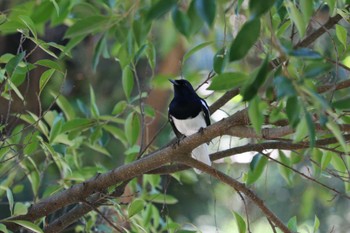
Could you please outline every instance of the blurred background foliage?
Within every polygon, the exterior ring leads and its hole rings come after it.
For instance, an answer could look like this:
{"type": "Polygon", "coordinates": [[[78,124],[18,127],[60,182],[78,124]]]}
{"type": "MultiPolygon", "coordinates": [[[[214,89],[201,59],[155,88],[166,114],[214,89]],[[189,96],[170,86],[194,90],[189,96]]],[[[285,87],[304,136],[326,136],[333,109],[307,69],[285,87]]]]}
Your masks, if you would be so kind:
{"type": "MultiPolygon", "coordinates": [[[[350,98],[347,89],[318,94],[317,86],[333,85],[348,79],[350,63],[348,43],[348,2],[340,0],[317,1],[197,0],[138,0],[128,1],[106,0],[2,0],[0,4],[0,119],[1,123],[0,152],[0,218],[25,214],[30,204],[91,177],[135,160],[139,157],[167,144],[174,136],[167,122],[167,107],[172,95],[168,78],[186,78],[196,87],[200,86],[198,92],[210,105],[224,93],[234,88],[241,88],[241,93],[212,115],[212,123],[248,106],[253,129],[259,134],[263,127],[285,119],[296,132],[284,138],[297,142],[308,141],[311,148],[289,151],[268,151],[271,157],[290,167],[283,166],[255,152],[246,153],[219,160],[214,166],[242,182],[255,191],[292,231],[305,232],[350,232],[349,199],[317,184],[316,180],[342,193],[350,192],[348,145],[338,124],[349,123],[350,98]],[[306,49],[298,44],[338,13],[344,18],[320,37],[315,37],[306,49]],[[338,141],[332,145],[333,150],[315,147],[315,141],[334,135],[338,141]],[[318,124],[332,133],[317,132],[318,124]],[[314,180],[304,178],[289,168],[295,169],[314,180]],[[264,121],[265,116],[269,116],[269,123],[264,121]]],[[[252,232],[272,232],[272,228],[259,209],[246,199],[246,205],[235,191],[207,175],[196,175],[191,169],[169,175],[146,175],[131,180],[122,197],[111,201],[100,209],[112,222],[130,232],[245,232],[249,225],[252,232]]],[[[65,232],[114,232],[114,228],[93,210],[65,232]]],[[[269,140],[224,136],[211,142],[212,152],[252,143],[273,141],[269,140]]],[[[71,208],[67,208],[33,223],[22,222],[24,227],[39,232],[42,227],[71,208]]],[[[3,219],[0,230],[6,231],[3,219]]]]}

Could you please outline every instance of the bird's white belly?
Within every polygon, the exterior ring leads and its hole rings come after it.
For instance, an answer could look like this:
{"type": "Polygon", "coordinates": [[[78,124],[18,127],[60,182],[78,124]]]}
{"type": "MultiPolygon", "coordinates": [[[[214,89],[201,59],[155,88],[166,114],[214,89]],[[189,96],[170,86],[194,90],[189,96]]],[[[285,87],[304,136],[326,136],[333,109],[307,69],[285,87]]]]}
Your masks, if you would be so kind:
{"type": "Polygon", "coordinates": [[[198,132],[200,128],[205,128],[206,126],[206,124],[203,112],[200,112],[195,118],[182,120],[177,119],[174,117],[172,117],[174,124],[179,132],[186,136],[188,136],[198,132]]]}

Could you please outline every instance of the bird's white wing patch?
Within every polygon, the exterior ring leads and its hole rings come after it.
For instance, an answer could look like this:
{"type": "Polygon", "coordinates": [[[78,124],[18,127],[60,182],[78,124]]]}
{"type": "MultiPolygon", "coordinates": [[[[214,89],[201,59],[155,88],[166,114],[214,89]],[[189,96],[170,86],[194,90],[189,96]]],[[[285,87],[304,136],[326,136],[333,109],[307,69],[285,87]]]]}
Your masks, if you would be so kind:
{"type": "Polygon", "coordinates": [[[186,136],[188,136],[194,134],[198,132],[200,128],[205,128],[206,126],[206,124],[204,116],[202,110],[195,118],[183,119],[185,120],[176,119],[176,118],[172,116],[173,121],[175,126],[180,133],[186,136]]]}

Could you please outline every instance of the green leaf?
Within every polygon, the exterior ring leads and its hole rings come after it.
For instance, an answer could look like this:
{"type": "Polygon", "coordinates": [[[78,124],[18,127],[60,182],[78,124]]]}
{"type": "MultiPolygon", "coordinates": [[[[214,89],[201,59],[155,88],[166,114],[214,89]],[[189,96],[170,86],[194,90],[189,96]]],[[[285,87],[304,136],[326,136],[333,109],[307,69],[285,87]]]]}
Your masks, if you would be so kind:
{"type": "Polygon", "coordinates": [[[249,3],[249,8],[251,16],[249,17],[253,18],[251,19],[258,18],[269,10],[273,5],[275,1],[276,0],[267,0],[263,1],[259,0],[250,0],[249,3]]]}
{"type": "Polygon", "coordinates": [[[256,154],[253,158],[250,164],[250,171],[248,172],[248,176],[246,182],[247,185],[253,184],[256,180],[257,181],[263,172],[266,165],[268,161],[267,157],[261,154],[256,154]]]}
{"type": "Polygon", "coordinates": [[[288,10],[290,19],[293,21],[297,28],[300,38],[303,38],[305,34],[307,24],[304,22],[304,18],[301,13],[293,3],[294,2],[286,1],[285,0],[285,4],[287,9],[288,10]]]}
{"type": "Polygon", "coordinates": [[[6,194],[9,205],[9,207],[11,215],[13,215],[14,204],[14,200],[12,191],[8,188],[6,188],[6,194]]]}
{"type": "Polygon", "coordinates": [[[127,66],[123,69],[122,78],[122,83],[124,92],[128,101],[130,100],[131,93],[134,85],[134,76],[132,71],[130,67],[128,66],[127,66]]]}
{"type": "Polygon", "coordinates": [[[92,63],[92,67],[94,72],[96,72],[96,69],[100,59],[101,54],[102,55],[106,58],[109,58],[109,55],[107,45],[107,37],[108,33],[105,33],[100,39],[97,44],[95,49],[94,52],[92,63]]]}
{"type": "Polygon", "coordinates": [[[234,218],[235,216],[237,226],[238,228],[238,232],[241,233],[246,233],[246,224],[244,220],[238,213],[234,211],[233,214],[234,212],[234,218]]]}
{"type": "Polygon", "coordinates": [[[35,39],[36,37],[37,39],[37,34],[35,26],[35,24],[29,16],[24,15],[20,15],[19,18],[26,26],[33,35],[35,39]]]}
{"type": "Polygon", "coordinates": [[[196,9],[199,15],[208,25],[210,27],[212,26],[215,19],[216,9],[216,1],[214,0],[194,0],[196,9]]]}
{"type": "Polygon", "coordinates": [[[174,204],[178,203],[178,201],[174,196],[170,195],[163,194],[161,193],[156,193],[158,194],[154,194],[148,195],[144,198],[148,201],[155,203],[164,204],[169,204],[167,205],[174,204]]]}
{"type": "Polygon", "coordinates": [[[320,222],[316,214],[315,216],[313,229],[313,233],[317,233],[318,230],[320,225],[320,222]]]}
{"type": "Polygon", "coordinates": [[[324,58],[318,53],[313,50],[308,48],[299,48],[301,49],[292,50],[287,53],[291,56],[298,57],[305,59],[309,59],[312,60],[316,59],[316,60],[324,58]]]}
{"type": "Polygon", "coordinates": [[[340,144],[346,154],[348,151],[348,149],[347,144],[343,136],[343,134],[338,125],[335,123],[331,121],[328,121],[326,124],[326,126],[333,134],[340,144]]]}
{"type": "Polygon", "coordinates": [[[286,112],[289,122],[289,123],[294,129],[297,126],[300,120],[300,105],[297,97],[296,96],[292,96],[287,99],[286,108],[286,112]]]}
{"type": "Polygon", "coordinates": [[[9,233],[9,229],[8,231],[6,225],[0,223],[0,232],[7,233],[9,233]]]}
{"type": "Polygon", "coordinates": [[[177,28],[177,30],[185,36],[188,37],[190,33],[190,20],[188,16],[177,7],[172,11],[172,18],[176,28],[177,28]]]}
{"type": "Polygon", "coordinates": [[[315,143],[315,136],[316,138],[315,130],[315,126],[311,116],[310,113],[305,110],[303,111],[305,111],[305,115],[306,123],[308,131],[309,137],[309,143],[310,147],[314,147],[315,143]]]}
{"type": "Polygon", "coordinates": [[[123,146],[127,146],[127,139],[123,130],[118,128],[114,126],[108,125],[103,125],[103,128],[108,132],[115,138],[120,141],[125,145],[123,146]]]}
{"type": "Polygon", "coordinates": [[[94,119],[77,118],[68,121],[62,125],[61,133],[67,132],[76,131],[82,131],[86,130],[90,128],[96,124],[96,122],[94,119]]]}
{"type": "Polygon", "coordinates": [[[48,59],[42,59],[34,63],[37,65],[43,66],[48,68],[56,70],[62,72],[64,71],[60,64],[57,64],[59,63],[48,59]]]}
{"type": "MultiPolygon", "coordinates": [[[[292,179],[293,173],[290,168],[288,168],[282,165],[281,165],[277,167],[279,168],[280,173],[285,180],[289,186],[291,186],[293,182],[292,179]]],[[[291,162],[290,160],[285,154],[282,150],[279,150],[279,158],[280,162],[288,166],[291,166],[291,162]]]]}
{"type": "MultiPolygon", "coordinates": [[[[59,94],[56,100],[57,105],[58,105],[65,115],[67,120],[71,120],[75,118],[75,111],[71,104],[68,101],[64,96],[60,95],[59,94]]],[[[53,93],[52,92],[52,95],[55,99],[57,95],[53,93]]]]}
{"type": "Polygon", "coordinates": [[[128,207],[128,217],[130,218],[142,211],[144,208],[145,204],[144,200],[140,199],[135,199],[135,200],[131,202],[131,203],[128,207]]]}
{"type": "Polygon", "coordinates": [[[294,217],[293,217],[288,221],[287,225],[289,229],[293,232],[298,232],[297,227],[297,219],[295,215],[294,217]]]}
{"type": "Polygon", "coordinates": [[[259,19],[255,19],[245,23],[241,29],[232,43],[230,48],[229,55],[229,61],[234,61],[242,59],[248,52],[250,49],[256,42],[259,37],[260,33],[260,21],[259,19]]]}
{"type": "Polygon", "coordinates": [[[267,56],[263,63],[260,67],[258,72],[256,76],[252,80],[243,90],[243,101],[248,101],[254,98],[257,94],[260,87],[262,86],[266,79],[269,69],[268,57],[267,56]]]}
{"type": "Polygon", "coordinates": [[[11,77],[19,64],[23,59],[24,58],[26,53],[24,52],[22,52],[18,54],[9,60],[5,66],[5,69],[8,75],[8,77],[11,77]]]}
{"type": "Polygon", "coordinates": [[[204,48],[212,44],[213,42],[214,41],[210,41],[208,42],[204,42],[194,47],[185,53],[182,60],[182,64],[184,64],[188,58],[192,56],[195,53],[203,48],[204,48]]]}
{"type": "Polygon", "coordinates": [[[126,119],[125,124],[125,133],[127,140],[130,145],[134,145],[136,143],[139,136],[140,128],[140,121],[138,115],[135,113],[130,113],[126,119]]]}
{"type": "Polygon", "coordinates": [[[20,98],[23,102],[24,100],[24,98],[20,91],[16,86],[11,80],[12,79],[7,79],[7,82],[11,89],[14,91],[18,98],[20,98]]]}
{"type": "Polygon", "coordinates": [[[49,137],[49,141],[52,143],[57,136],[61,133],[63,122],[63,117],[61,115],[57,115],[54,120],[53,123],[53,124],[50,131],[49,137]]]}
{"type": "Polygon", "coordinates": [[[309,22],[309,21],[313,14],[313,12],[314,6],[313,8],[314,1],[300,1],[299,3],[303,18],[304,18],[304,22],[309,22]]]}
{"type": "Polygon", "coordinates": [[[7,222],[11,222],[19,225],[36,233],[43,233],[43,232],[38,226],[31,222],[22,220],[4,220],[7,222]]]}
{"type": "Polygon", "coordinates": [[[175,6],[178,0],[169,0],[163,1],[165,0],[159,0],[158,2],[151,6],[151,7],[146,16],[146,20],[149,21],[159,18],[171,10],[173,6],[175,6]]]}
{"type": "Polygon", "coordinates": [[[338,24],[336,24],[336,35],[338,39],[343,45],[346,50],[347,47],[347,30],[342,26],[338,24]]]}
{"type": "Polygon", "coordinates": [[[330,16],[334,16],[333,15],[335,11],[334,10],[336,7],[337,1],[335,0],[326,0],[327,4],[327,5],[329,8],[329,12],[330,16]]]}
{"type": "Polygon", "coordinates": [[[55,69],[49,69],[42,73],[41,78],[40,76],[39,87],[39,96],[40,96],[43,90],[47,84],[48,83],[55,72],[55,69]]]}
{"type": "Polygon", "coordinates": [[[322,156],[321,163],[321,169],[324,170],[325,170],[331,161],[333,156],[334,156],[332,152],[328,151],[325,151],[322,156]]]}
{"type": "Polygon", "coordinates": [[[264,116],[260,107],[260,101],[258,97],[256,97],[249,102],[248,113],[249,118],[253,127],[255,131],[258,135],[261,135],[261,128],[264,122],[264,116]]]}
{"type": "Polygon", "coordinates": [[[335,101],[332,103],[332,107],[340,110],[349,109],[350,109],[350,97],[345,98],[340,100],[335,101]]]}
{"type": "Polygon", "coordinates": [[[147,49],[146,51],[146,55],[148,59],[149,64],[153,72],[154,72],[154,71],[156,64],[156,51],[155,47],[152,43],[148,43],[147,49]]]}
{"type": "Polygon", "coordinates": [[[28,208],[25,204],[18,202],[16,204],[15,202],[14,211],[13,215],[15,216],[27,214],[28,210],[28,208]]]}
{"type": "Polygon", "coordinates": [[[86,36],[87,35],[95,32],[100,31],[105,28],[106,28],[109,19],[107,17],[99,15],[95,15],[93,16],[89,16],[78,21],[66,31],[65,36],[67,38],[71,38],[84,35],[86,36]]]}
{"type": "Polygon", "coordinates": [[[228,52],[226,47],[224,47],[218,51],[215,55],[213,61],[213,67],[214,71],[218,74],[221,74],[225,68],[225,67],[228,62],[228,52]]]}
{"type": "Polygon", "coordinates": [[[96,118],[100,115],[98,107],[97,107],[95,95],[94,91],[91,85],[90,86],[90,111],[92,116],[96,118]]]}
{"type": "Polygon", "coordinates": [[[122,113],[123,113],[127,106],[127,102],[123,100],[124,101],[119,101],[114,107],[112,111],[112,115],[118,115],[122,113]]]}
{"type": "Polygon", "coordinates": [[[296,94],[296,92],[292,82],[287,78],[283,76],[276,76],[273,82],[277,93],[277,97],[280,99],[283,97],[288,97],[295,96],[296,94]]]}
{"type": "Polygon", "coordinates": [[[211,83],[209,87],[206,89],[218,91],[223,90],[228,90],[242,86],[248,79],[248,77],[246,74],[238,72],[230,72],[226,73],[223,73],[218,75],[213,78],[211,83]]]}
{"type": "Polygon", "coordinates": [[[133,22],[132,28],[135,40],[138,45],[139,46],[141,46],[143,44],[147,37],[151,28],[151,23],[147,22],[146,22],[141,18],[139,19],[135,19],[133,22]]]}

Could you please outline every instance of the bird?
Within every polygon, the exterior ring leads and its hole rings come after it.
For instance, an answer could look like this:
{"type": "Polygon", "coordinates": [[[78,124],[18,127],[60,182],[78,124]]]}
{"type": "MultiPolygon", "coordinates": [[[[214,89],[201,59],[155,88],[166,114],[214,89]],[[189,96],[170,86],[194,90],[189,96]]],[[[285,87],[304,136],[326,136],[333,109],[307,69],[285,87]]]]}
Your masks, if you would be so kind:
{"type": "MultiPolygon", "coordinates": [[[[172,100],[169,105],[168,112],[168,119],[170,123],[175,134],[179,140],[184,137],[189,136],[196,133],[210,125],[210,113],[209,108],[205,100],[199,97],[193,88],[190,82],[184,79],[180,79],[176,80],[168,79],[173,84],[174,92],[174,96],[172,100]]],[[[193,150],[191,154],[193,158],[211,166],[211,161],[209,155],[208,146],[205,142],[193,150]]],[[[194,169],[196,173],[200,174],[202,172],[198,169],[194,169]]]]}

